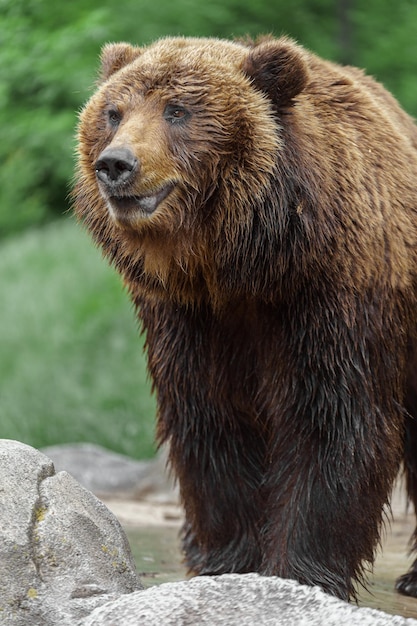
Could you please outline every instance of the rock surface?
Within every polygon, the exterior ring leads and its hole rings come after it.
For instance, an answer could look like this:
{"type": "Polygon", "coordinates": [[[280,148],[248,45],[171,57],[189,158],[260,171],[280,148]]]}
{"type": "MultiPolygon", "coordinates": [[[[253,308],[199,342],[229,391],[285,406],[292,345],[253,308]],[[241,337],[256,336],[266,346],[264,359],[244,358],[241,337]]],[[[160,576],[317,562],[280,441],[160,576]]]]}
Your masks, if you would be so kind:
{"type": "Polygon", "coordinates": [[[125,596],[95,610],[82,622],[82,626],[112,626],[118,624],[127,626],[235,626],[417,626],[417,621],[397,616],[391,616],[376,610],[357,607],[327,595],[321,589],[303,586],[293,581],[262,577],[256,574],[237,575],[231,574],[215,577],[200,577],[187,582],[169,583],[125,596]]]}
{"type": "Polygon", "coordinates": [[[69,473],[88,490],[101,495],[118,494],[122,493],[131,497],[169,503],[178,502],[178,492],[166,469],[166,452],[163,448],[155,458],[147,461],[138,461],[121,454],[113,452],[91,443],[80,443],[51,446],[40,450],[52,460],[57,471],[65,470],[69,473]]]}
{"type": "Polygon", "coordinates": [[[8,440],[0,440],[0,624],[17,626],[64,626],[76,623],[98,606],[141,587],[125,535],[118,521],[96,497],[82,487],[66,471],[56,474],[52,462],[41,453],[21,443],[8,440]]]}

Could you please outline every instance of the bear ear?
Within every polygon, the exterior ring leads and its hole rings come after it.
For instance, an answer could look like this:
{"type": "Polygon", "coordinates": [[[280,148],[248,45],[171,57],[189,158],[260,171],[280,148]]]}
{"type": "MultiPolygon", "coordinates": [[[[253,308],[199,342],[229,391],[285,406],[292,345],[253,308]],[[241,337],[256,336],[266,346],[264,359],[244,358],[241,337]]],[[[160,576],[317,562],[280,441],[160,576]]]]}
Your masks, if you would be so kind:
{"type": "Polygon", "coordinates": [[[277,40],[269,38],[254,44],[243,66],[243,70],[257,88],[267,94],[278,109],[290,107],[294,98],[303,90],[308,81],[308,71],[302,49],[289,39],[283,38],[277,40]]]}
{"type": "Polygon", "coordinates": [[[130,63],[141,55],[142,51],[139,47],[135,47],[127,43],[111,43],[104,46],[101,53],[101,64],[99,78],[99,83],[103,82],[108,79],[111,75],[130,63]]]}

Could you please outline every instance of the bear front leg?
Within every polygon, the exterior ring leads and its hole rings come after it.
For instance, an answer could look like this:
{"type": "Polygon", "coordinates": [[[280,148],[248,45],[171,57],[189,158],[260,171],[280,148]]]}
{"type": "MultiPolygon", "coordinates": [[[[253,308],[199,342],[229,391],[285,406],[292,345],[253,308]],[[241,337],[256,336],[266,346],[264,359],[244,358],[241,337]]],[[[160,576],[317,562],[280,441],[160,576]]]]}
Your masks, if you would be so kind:
{"type": "Polygon", "coordinates": [[[259,445],[255,436],[251,436],[252,450],[245,452],[244,445],[236,431],[222,432],[217,428],[213,428],[204,439],[191,441],[179,447],[177,441],[171,441],[171,462],[179,480],[181,496],[185,512],[185,521],[182,537],[186,564],[190,573],[201,575],[211,575],[235,572],[242,573],[259,571],[262,557],[259,537],[263,507],[260,497],[261,485],[260,459],[256,459],[254,452],[259,445]]]}
{"type": "MultiPolygon", "coordinates": [[[[325,460],[316,442],[310,440],[306,445],[300,444],[292,450],[295,458],[291,459],[286,455],[281,455],[281,462],[274,467],[274,486],[270,485],[270,503],[267,507],[269,520],[264,529],[265,540],[263,550],[264,557],[261,571],[265,574],[294,579],[304,584],[322,587],[327,592],[346,600],[355,596],[354,583],[361,579],[363,562],[373,563],[373,551],[377,545],[382,515],[382,508],[388,497],[386,491],[382,495],[380,487],[366,486],[356,479],[354,465],[341,459],[342,449],[329,451],[329,460],[325,460]]],[[[377,470],[369,467],[369,480],[373,482],[372,474],[377,470]]]]}
{"type": "Polygon", "coordinates": [[[264,530],[262,573],[295,579],[304,584],[320,586],[327,592],[346,600],[355,596],[355,583],[363,581],[364,564],[373,562],[383,516],[383,507],[388,501],[393,483],[398,471],[402,446],[402,415],[394,379],[398,372],[394,355],[385,355],[379,366],[367,367],[372,358],[372,351],[358,353],[356,345],[344,345],[339,332],[337,349],[333,354],[325,353],[333,343],[323,341],[323,345],[299,351],[292,364],[288,358],[288,368],[292,375],[284,383],[284,388],[293,390],[292,400],[287,398],[279,417],[271,415],[271,424],[276,420],[275,443],[270,452],[270,465],[265,486],[267,521],[264,530]],[[383,367],[387,362],[392,364],[393,370],[383,367]]]}
{"type": "Polygon", "coordinates": [[[256,423],[256,415],[250,399],[253,394],[254,359],[243,322],[235,323],[240,311],[235,311],[226,319],[214,315],[209,307],[183,307],[176,305],[144,302],[139,306],[147,337],[146,344],[150,371],[157,395],[158,407],[157,441],[169,444],[169,461],[174,474],[178,480],[186,519],[183,531],[183,545],[186,563],[190,571],[197,574],[215,574],[256,571],[260,569],[261,555],[259,532],[264,506],[260,498],[266,449],[262,427],[256,423]]]}

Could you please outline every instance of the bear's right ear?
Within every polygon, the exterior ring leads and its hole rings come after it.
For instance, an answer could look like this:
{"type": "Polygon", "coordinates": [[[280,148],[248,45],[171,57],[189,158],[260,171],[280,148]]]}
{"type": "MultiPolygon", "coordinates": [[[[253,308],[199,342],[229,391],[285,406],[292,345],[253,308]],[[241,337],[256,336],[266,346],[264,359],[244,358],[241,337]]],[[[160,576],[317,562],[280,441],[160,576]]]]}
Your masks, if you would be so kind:
{"type": "Polygon", "coordinates": [[[284,37],[278,40],[270,38],[262,40],[251,48],[242,68],[244,72],[252,81],[255,87],[267,94],[278,109],[290,107],[294,98],[304,89],[308,81],[308,70],[301,48],[288,38],[284,37]]]}
{"type": "Polygon", "coordinates": [[[130,63],[140,56],[142,52],[141,48],[133,46],[127,43],[111,43],[104,46],[101,53],[101,64],[99,78],[98,82],[101,83],[105,81],[114,73],[130,63]]]}

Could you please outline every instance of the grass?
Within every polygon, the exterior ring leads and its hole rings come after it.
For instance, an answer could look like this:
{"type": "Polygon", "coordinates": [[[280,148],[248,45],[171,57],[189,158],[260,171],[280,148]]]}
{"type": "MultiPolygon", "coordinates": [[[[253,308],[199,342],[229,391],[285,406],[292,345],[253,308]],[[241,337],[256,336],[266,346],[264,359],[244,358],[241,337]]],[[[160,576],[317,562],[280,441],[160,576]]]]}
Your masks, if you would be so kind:
{"type": "Polygon", "coordinates": [[[132,307],[116,273],[108,266],[80,226],[68,218],[44,228],[2,241],[0,245],[0,437],[19,440],[35,447],[64,443],[88,441],[137,458],[146,458],[154,453],[154,425],[155,407],[146,373],[146,364],[139,332],[132,307]]]}

